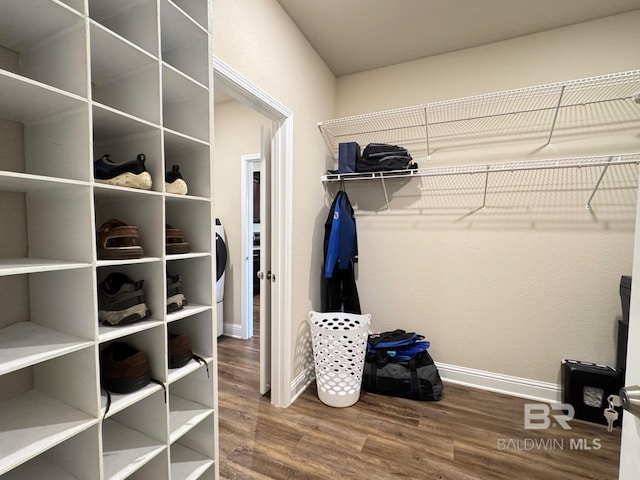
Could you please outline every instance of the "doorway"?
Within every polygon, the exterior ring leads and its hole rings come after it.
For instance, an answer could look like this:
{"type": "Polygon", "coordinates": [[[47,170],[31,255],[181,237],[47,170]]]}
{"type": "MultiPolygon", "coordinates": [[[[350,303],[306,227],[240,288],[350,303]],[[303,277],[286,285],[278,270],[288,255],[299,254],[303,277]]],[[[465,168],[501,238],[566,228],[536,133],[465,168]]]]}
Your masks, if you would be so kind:
{"type": "MultiPolygon", "coordinates": [[[[261,150],[273,158],[271,172],[261,171],[261,184],[270,189],[271,208],[265,213],[272,218],[264,224],[271,226],[271,232],[266,233],[261,225],[261,262],[264,266],[261,270],[265,277],[260,279],[261,298],[261,322],[270,320],[269,336],[261,333],[260,362],[261,375],[271,387],[271,404],[286,408],[291,402],[291,318],[291,261],[290,256],[292,236],[291,232],[292,144],[292,112],[218,59],[214,58],[214,80],[216,92],[223,92],[271,121],[271,134],[261,141],[261,150]]],[[[239,311],[229,313],[225,299],[225,321],[237,319],[240,315],[239,311]]],[[[221,162],[229,162],[229,158],[221,158],[216,147],[214,172],[221,162]]],[[[239,276],[241,268],[230,268],[229,277],[239,276]]],[[[216,216],[220,210],[218,204],[223,205],[223,200],[216,198],[216,216]]],[[[231,290],[233,295],[239,295],[239,291],[231,290]]],[[[236,333],[240,334],[243,329],[239,328],[236,333]]],[[[239,236],[236,246],[241,243],[239,236]]],[[[233,230],[226,233],[233,235],[233,230]]],[[[225,286],[225,296],[228,290],[225,286]]]]}
{"type": "Polygon", "coordinates": [[[262,225],[260,209],[261,205],[261,189],[263,185],[261,181],[262,163],[260,153],[242,155],[241,159],[242,167],[241,182],[243,255],[242,276],[242,339],[251,338],[259,327],[259,311],[261,303],[260,268],[261,252],[262,246],[261,241],[262,225]]]}
{"type": "Polygon", "coordinates": [[[241,281],[241,313],[243,338],[248,339],[259,333],[260,359],[260,393],[265,395],[271,388],[271,289],[272,282],[271,261],[271,154],[271,133],[264,126],[260,126],[260,154],[242,155],[241,160],[242,169],[240,190],[241,195],[242,263],[241,281]]]}

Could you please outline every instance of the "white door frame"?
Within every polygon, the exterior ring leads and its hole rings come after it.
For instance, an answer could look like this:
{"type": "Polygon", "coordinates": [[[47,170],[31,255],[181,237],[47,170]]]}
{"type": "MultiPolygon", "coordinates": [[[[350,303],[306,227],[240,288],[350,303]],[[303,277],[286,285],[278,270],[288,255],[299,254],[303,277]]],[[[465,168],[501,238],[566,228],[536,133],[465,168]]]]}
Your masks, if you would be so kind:
{"type": "Polygon", "coordinates": [[[258,153],[241,155],[241,221],[243,235],[242,236],[241,246],[244,260],[241,275],[241,282],[242,286],[241,291],[242,298],[241,309],[241,338],[246,339],[253,337],[253,283],[255,279],[253,275],[253,233],[251,226],[253,224],[252,217],[253,203],[249,201],[249,197],[253,198],[253,189],[252,191],[254,166],[261,163],[261,155],[258,153]]]}
{"type": "Polygon", "coordinates": [[[292,359],[291,332],[292,288],[291,284],[292,268],[292,193],[293,127],[293,112],[220,60],[214,56],[213,61],[214,89],[222,85],[225,91],[237,100],[249,106],[266,117],[272,120],[272,168],[274,181],[272,187],[272,208],[271,269],[274,280],[272,287],[271,391],[271,403],[276,406],[287,407],[291,404],[292,359]]]}

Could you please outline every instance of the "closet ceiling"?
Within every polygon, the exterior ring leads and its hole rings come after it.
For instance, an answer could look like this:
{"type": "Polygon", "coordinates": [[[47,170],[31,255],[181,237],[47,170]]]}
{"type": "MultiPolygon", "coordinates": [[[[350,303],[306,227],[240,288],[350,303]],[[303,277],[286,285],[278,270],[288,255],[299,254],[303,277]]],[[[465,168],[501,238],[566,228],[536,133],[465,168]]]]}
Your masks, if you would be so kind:
{"type": "Polygon", "coordinates": [[[336,76],[341,76],[526,35],[625,12],[640,9],[640,0],[277,0],[336,76]]]}

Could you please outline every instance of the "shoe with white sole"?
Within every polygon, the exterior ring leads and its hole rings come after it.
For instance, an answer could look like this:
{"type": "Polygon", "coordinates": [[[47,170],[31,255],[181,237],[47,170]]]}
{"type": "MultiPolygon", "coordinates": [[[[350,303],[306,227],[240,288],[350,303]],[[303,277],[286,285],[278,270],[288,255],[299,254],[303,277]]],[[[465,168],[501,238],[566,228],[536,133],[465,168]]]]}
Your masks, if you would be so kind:
{"type": "Polygon", "coordinates": [[[106,154],[94,161],[94,177],[96,182],[112,185],[147,190],[151,189],[152,183],[151,177],[145,166],[146,156],[142,153],[137,155],[136,159],[121,163],[117,163],[110,159],[110,155],[106,154]]]}
{"type": "Polygon", "coordinates": [[[183,195],[186,195],[188,191],[188,187],[181,174],[178,165],[173,165],[171,171],[166,172],[165,179],[165,191],[168,193],[183,195]]]}
{"type": "Polygon", "coordinates": [[[142,280],[135,282],[124,273],[114,272],[108,275],[104,281],[100,283],[98,290],[98,318],[104,325],[111,326],[131,324],[142,320],[150,316],[150,312],[145,302],[145,295],[143,289],[144,281],[142,280]]]}

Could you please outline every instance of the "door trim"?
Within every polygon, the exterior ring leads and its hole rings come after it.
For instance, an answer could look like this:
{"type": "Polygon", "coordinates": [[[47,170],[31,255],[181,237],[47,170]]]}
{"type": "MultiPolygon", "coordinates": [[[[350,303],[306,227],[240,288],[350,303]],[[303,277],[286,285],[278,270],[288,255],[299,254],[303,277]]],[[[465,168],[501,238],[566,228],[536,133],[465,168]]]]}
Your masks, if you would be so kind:
{"type": "Polygon", "coordinates": [[[254,164],[261,164],[261,157],[259,153],[241,155],[241,223],[243,232],[241,246],[244,260],[241,273],[241,293],[242,297],[241,312],[241,339],[247,339],[253,336],[253,280],[253,268],[249,267],[253,265],[253,259],[252,210],[253,204],[248,201],[250,191],[253,199],[253,192],[251,189],[253,181],[254,164]]]}
{"type": "Polygon", "coordinates": [[[272,325],[271,360],[271,403],[276,406],[287,407],[291,402],[292,362],[291,328],[292,294],[292,261],[290,253],[292,249],[292,183],[293,135],[293,112],[219,59],[213,56],[213,64],[214,86],[223,85],[225,91],[238,101],[248,105],[258,112],[272,120],[272,165],[274,181],[272,187],[272,234],[271,243],[272,271],[277,277],[272,286],[272,325]]]}

